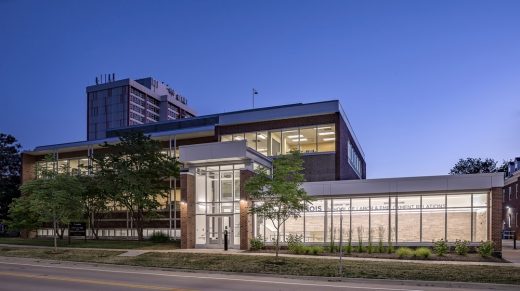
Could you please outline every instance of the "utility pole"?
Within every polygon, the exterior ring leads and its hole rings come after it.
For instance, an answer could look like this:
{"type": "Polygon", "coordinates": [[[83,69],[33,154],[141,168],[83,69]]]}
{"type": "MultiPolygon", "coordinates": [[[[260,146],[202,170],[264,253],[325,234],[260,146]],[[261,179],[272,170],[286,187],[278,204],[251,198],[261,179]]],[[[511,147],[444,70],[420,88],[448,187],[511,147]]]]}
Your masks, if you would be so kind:
{"type": "Polygon", "coordinates": [[[255,95],[259,94],[258,93],[258,91],[253,88],[252,91],[252,103],[254,109],[255,107],[255,95]]]}

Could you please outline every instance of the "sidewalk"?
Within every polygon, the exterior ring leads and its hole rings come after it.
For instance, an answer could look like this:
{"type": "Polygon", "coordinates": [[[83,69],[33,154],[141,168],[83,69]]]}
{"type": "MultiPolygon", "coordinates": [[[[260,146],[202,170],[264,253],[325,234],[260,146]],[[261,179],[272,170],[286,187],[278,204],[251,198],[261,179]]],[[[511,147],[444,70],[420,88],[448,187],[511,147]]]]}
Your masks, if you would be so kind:
{"type": "MultiPolygon", "coordinates": [[[[72,250],[94,250],[124,252],[118,256],[138,256],[147,253],[182,253],[205,254],[239,255],[252,256],[275,256],[275,253],[256,253],[233,249],[226,251],[219,249],[184,249],[162,250],[146,250],[124,249],[83,248],[61,247],[59,249],[72,250]]],[[[444,261],[422,260],[409,260],[395,259],[373,258],[343,257],[343,260],[348,261],[361,261],[384,262],[424,264],[449,265],[458,265],[491,266],[499,266],[516,267],[520,268],[520,250],[514,250],[518,256],[519,262],[515,261],[511,263],[481,262],[444,261]]],[[[296,258],[319,259],[337,260],[340,258],[336,256],[295,255],[289,254],[279,254],[280,257],[296,258]]],[[[18,245],[4,244],[0,244],[0,247],[23,248],[30,248],[53,249],[53,247],[41,246],[18,245]]]]}

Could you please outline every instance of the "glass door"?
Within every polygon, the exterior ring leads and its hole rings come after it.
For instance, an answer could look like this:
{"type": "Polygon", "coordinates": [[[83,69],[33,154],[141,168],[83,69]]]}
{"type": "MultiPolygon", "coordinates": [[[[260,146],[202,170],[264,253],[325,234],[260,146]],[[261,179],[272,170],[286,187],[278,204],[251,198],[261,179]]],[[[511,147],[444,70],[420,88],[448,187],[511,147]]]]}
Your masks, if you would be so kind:
{"type": "Polygon", "coordinates": [[[232,216],[230,215],[207,215],[207,245],[215,247],[224,247],[224,231],[227,230],[228,232],[228,246],[231,246],[233,243],[233,239],[232,216]]]}

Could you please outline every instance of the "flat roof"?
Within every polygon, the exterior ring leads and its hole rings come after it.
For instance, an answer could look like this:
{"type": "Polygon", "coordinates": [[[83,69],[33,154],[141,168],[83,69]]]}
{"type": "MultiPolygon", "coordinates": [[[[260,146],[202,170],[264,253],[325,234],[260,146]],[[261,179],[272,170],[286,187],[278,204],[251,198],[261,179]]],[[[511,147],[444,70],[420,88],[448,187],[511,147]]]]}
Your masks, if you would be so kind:
{"type": "Polygon", "coordinates": [[[462,175],[419,176],[417,177],[406,177],[371,179],[349,180],[310,182],[303,183],[303,187],[309,195],[314,196],[364,195],[379,194],[400,194],[428,192],[439,192],[476,191],[486,191],[492,188],[504,186],[504,173],[498,172],[496,173],[468,174],[462,175]]]}
{"type": "MultiPolygon", "coordinates": [[[[69,151],[85,149],[89,146],[101,144],[105,142],[116,142],[118,133],[133,131],[139,131],[147,133],[154,137],[159,137],[181,135],[189,133],[193,135],[213,135],[215,126],[258,122],[265,121],[310,116],[315,116],[335,113],[339,113],[342,117],[353,137],[354,141],[364,159],[364,153],[351,125],[338,100],[330,100],[310,103],[298,103],[250,109],[213,114],[168,121],[156,122],[148,124],[136,125],[107,130],[107,138],[103,139],[39,146],[31,151],[25,151],[25,153],[32,154],[43,154],[57,150],[62,150],[72,148],[69,151]]],[[[114,83],[128,81],[128,79],[115,81],[114,83]]]]}

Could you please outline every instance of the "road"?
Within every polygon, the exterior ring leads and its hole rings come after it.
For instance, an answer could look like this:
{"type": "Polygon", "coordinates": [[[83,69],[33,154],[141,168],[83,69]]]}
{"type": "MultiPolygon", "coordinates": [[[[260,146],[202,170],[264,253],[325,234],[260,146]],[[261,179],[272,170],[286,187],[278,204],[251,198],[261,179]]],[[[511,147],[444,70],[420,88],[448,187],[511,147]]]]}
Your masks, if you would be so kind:
{"type": "Polygon", "coordinates": [[[22,258],[0,257],[0,290],[28,291],[32,290],[45,291],[73,290],[77,291],[86,290],[167,290],[175,291],[186,290],[245,290],[249,291],[266,290],[296,290],[301,291],[356,290],[398,291],[413,290],[474,290],[478,289],[515,290],[514,286],[499,285],[444,283],[435,284],[413,281],[370,280],[350,280],[342,282],[336,282],[312,279],[312,280],[263,276],[225,274],[215,273],[183,272],[168,271],[163,269],[83,263],[67,262],[61,262],[22,258]]]}

